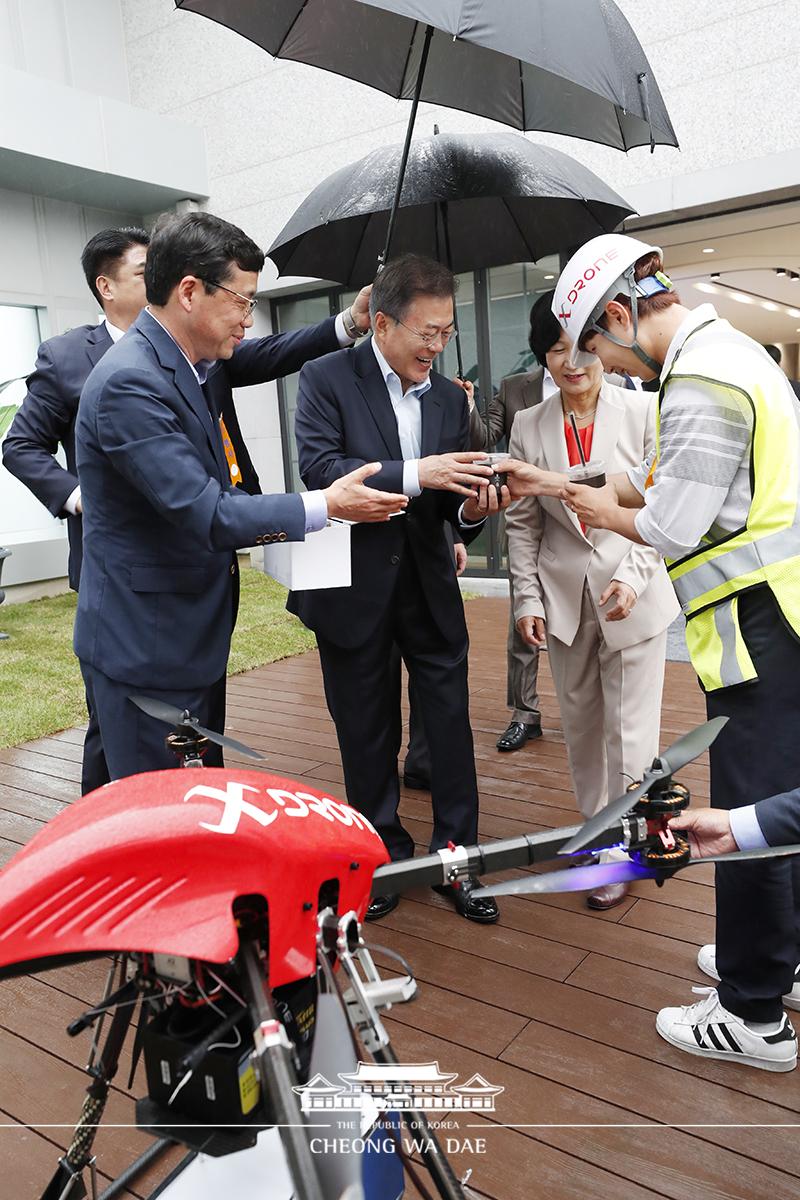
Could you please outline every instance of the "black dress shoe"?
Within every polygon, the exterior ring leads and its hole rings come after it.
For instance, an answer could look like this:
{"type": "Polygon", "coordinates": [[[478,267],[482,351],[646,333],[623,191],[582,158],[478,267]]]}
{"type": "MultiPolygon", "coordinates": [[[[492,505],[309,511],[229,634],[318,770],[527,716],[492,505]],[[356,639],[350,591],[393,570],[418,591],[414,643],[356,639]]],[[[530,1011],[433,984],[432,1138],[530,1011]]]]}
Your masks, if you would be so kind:
{"type": "Polygon", "coordinates": [[[480,923],[495,923],[499,917],[499,911],[494,897],[481,897],[482,888],[476,879],[470,877],[455,884],[449,885],[434,885],[434,890],[451,901],[460,915],[470,920],[480,923]]]}
{"type": "Polygon", "coordinates": [[[512,721],[496,743],[497,749],[503,752],[508,752],[518,750],[528,741],[542,736],[542,730],[540,722],[530,724],[512,721]]]}
{"type": "Polygon", "coordinates": [[[374,921],[386,916],[398,906],[399,902],[399,895],[395,894],[379,896],[373,897],[368,906],[365,916],[365,921],[374,921]]]}
{"type": "Polygon", "coordinates": [[[417,790],[430,791],[430,779],[418,774],[411,772],[404,772],[403,777],[403,785],[406,789],[413,790],[417,790]]]}

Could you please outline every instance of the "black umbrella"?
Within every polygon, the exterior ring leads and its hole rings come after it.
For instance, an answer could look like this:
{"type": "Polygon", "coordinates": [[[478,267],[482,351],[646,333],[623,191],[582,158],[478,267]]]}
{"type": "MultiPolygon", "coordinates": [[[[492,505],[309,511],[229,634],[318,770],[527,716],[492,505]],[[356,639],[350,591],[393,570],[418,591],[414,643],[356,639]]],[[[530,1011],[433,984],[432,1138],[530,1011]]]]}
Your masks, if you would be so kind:
{"type": "MultiPolygon", "coordinates": [[[[441,134],[412,143],[393,239],[394,252],[414,251],[446,262],[455,273],[525,261],[534,261],[617,227],[634,210],[596,175],[562,152],[537,145],[519,134],[500,132],[476,135],[441,134]]],[[[402,150],[400,144],[377,149],[328,176],[302,202],[267,251],[281,274],[319,276],[357,289],[374,279],[378,253],[384,242],[402,150]]]]}
{"type": "MultiPolygon", "coordinates": [[[[631,28],[613,0],[191,0],[176,0],[176,5],[214,19],[266,49],[273,56],[312,64],[374,87],[397,98],[414,99],[406,139],[407,154],[419,99],[479,114],[517,128],[565,134],[627,150],[636,145],[678,144],[647,58],[631,28]]],[[[398,172],[396,197],[399,202],[406,156],[398,172]]],[[[391,242],[393,222],[390,218],[384,260],[391,242]]]]}
{"type": "MultiPolygon", "coordinates": [[[[522,261],[533,261],[614,228],[634,210],[591,171],[559,151],[536,145],[516,133],[471,135],[439,135],[412,143],[393,238],[394,252],[415,251],[446,262],[455,273],[522,261]]],[[[384,245],[403,147],[382,147],[326,178],[301,204],[267,252],[282,274],[321,276],[357,289],[373,279],[379,250],[384,245]]],[[[463,377],[460,344],[456,343],[460,373],[463,377]]]]}

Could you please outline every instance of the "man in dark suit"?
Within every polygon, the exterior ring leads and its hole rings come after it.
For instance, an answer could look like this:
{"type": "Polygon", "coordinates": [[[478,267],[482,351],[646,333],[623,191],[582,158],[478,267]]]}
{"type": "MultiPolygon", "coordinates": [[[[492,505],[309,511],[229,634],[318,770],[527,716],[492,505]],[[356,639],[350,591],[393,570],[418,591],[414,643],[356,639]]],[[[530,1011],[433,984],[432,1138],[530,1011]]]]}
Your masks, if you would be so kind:
{"type": "MultiPolygon", "coordinates": [[[[79,587],[82,551],[81,495],[75,462],[75,423],[81,390],[92,369],[112,345],[122,337],[145,305],[144,269],[149,236],[142,228],[107,229],[91,237],[80,256],[87,283],[105,315],[101,324],[80,326],[41,344],[34,373],[27,379],[28,392],[4,441],[3,465],[32,491],[55,517],[67,517],[69,545],[69,584],[76,592],[79,587]],[[65,448],[66,469],[54,457],[60,444],[65,448]]],[[[307,360],[352,342],[347,332],[365,332],[369,323],[366,288],[349,311],[297,332],[245,340],[229,360],[216,363],[202,388],[219,415],[224,434],[228,434],[230,481],[251,494],[260,494],[259,479],[241,434],[231,389],[261,383],[297,371],[307,360]]],[[[108,782],[108,771],[102,755],[96,722],[90,709],[84,752],[81,790],[84,794],[108,782]]]]}
{"type": "MultiPolygon", "coordinates": [[[[364,521],[384,520],[405,503],[362,482],[378,468],[371,463],[316,492],[299,495],[251,496],[232,486],[216,409],[200,385],[218,361],[232,359],[250,326],[263,253],[240,229],[206,213],[193,213],[162,225],[152,238],[144,271],[148,304],[127,333],[98,363],[83,388],[76,426],[76,455],[84,515],[82,575],[75,629],[75,645],[91,705],[97,716],[103,750],[112,778],[176,765],[164,744],[164,727],[129,702],[131,692],[142,692],[191,711],[201,723],[222,733],[226,668],[238,592],[237,547],[298,539],[324,526],[329,516],[364,521]]],[[[206,762],[222,765],[216,746],[207,753],[206,762]]]]}
{"type": "MultiPolygon", "coordinates": [[[[433,360],[453,334],[454,278],[449,270],[430,260],[408,255],[389,264],[375,280],[370,303],[374,334],[371,341],[308,364],[301,371],[296,420],[300,473],[308,488],[324,487],[366,461],[379,460],[382,467],[372,482],[390,492],[411,497],[407,512],[382,527],[357,527],[352,530],[352,587],[291,593],[288,605],[317,636],[328,705],[336,725],[349,802],[364,812],[378,829],[394,860],[413,856],[414,840],[399,821],[397,759],[401,738],[399,649],[410,673],[430,749],[433,816],[432,851],[476,841],[478,802],[472,738],[468,710],[466,624],[445,523],[456,525],[466,543],[476,536],[488,511],[498,511],[497,494],[485,485],[489,470],[474,463],[481,455],[468,452],[468,418],[462,390],[430,370],[433,360]]],[[[461,914],[482,923],[497,920],[497,909],[471,880],[447,892],[461,914]]],[[[368,916],[384,916],[398,903],[396,895],[375,898],[368,916]]]]}
{"type": "MultiPolygon", "coordinates": [[[[133,227],[99,232],[85,246],[81,259],[88,286],[106,315],[100,324],[80,326],[44,342],[39,348],[35,370],[27,379],[27,394],[10,428],[3,445],[3,466],[24,483],[55,517],[66,517],[69,547],[68,574],[70,587],[77,591],[80,578],[82,542],[81,495],[75,460],[75,421],[81,389],[94,366],[129,327],[145,303],[144,266],[149,237],[143,229],[133,227]],[[60,444],[65,450],[66,468],[54,458],[60,444]]],[[[87,697],[88,721],[83,753],[81,787],[83,795],[109,781],[95,714],[87,697]]]]}
{"type": "Polygon", "coordinates": [[[131,227],[101,231],[90,239],[82,252],[81,261],[87,283],[105,316],[101,323],[79,326],[40,345],[34,372],[27,378],[27,393],[3,444],[3,466],[24,483],[55,517],[67,517],[69,545],[69,584],[77,592],[81,565],[81,497],[75,462],[74,426],[81,389],[94,366],[131,325],[145,303],[144,268],[149,236],[143,229],[131,227]],[[60,444],[65,450],[66,468],[54,459],[60,444]]]}
{"type": "MultiPolygon", "coordinates": [[[[520,636],[513,618],[513,592],[510,598],[510,613],[507,640],[507,704],[510,710],[510,722],[497,741],[497,749],[503,752],[513,752],[524,746],[526,742],[542,736],[541,717],[537,687],[539,651],[538,647],[528,645],[520,636]]],[[[557,389],[545,367],[539,366],[528,372],[507,376],[501,381],[499,392],[488,400],[488,416],[482,416],[468,391],[470,414],[470,443],[473,448],[491,450],[503,440],[508,444],[514,420],[518,413],[536,405],[557,389]]],[[[549,292],[538,298],[530,310],[531,325],[536,313],[544,304],[549,305],[549,292]]],[[[507,539],[503,527],[502,540],[503,555],[507,556],[507,539]]]]}
{"type": "Polygon", "coordinates": [[[693,857],[701,858],[740,850],[756,850],[768,846],[800,845],[800,788],[765,798],[752,805],[733,810],[709,809],[690,809],[670,820],[670,828],[688,832],[693,857]]]}

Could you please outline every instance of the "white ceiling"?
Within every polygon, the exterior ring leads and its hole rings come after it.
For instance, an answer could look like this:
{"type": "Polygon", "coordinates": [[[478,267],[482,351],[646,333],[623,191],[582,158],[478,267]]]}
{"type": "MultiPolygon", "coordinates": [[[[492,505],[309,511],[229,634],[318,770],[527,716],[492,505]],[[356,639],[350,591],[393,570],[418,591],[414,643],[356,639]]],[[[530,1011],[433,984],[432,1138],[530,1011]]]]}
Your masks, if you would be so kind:
{"type": "Polygon", "coordinates": [[[733,214],[646,228],[639,220],[629,232],[664,249],[665,269],[678,285],[682,299],[690,308],[707,300],[713,303],[719,314],[758,341],[789,345],[800,341],[800,202],[790,202],[733,214]],[[775,268],[784,268],[799,275],[796,281],[775,274],[775,268]],[[719,274],[719,280],[711,280],[712,272],[719,274]]]}

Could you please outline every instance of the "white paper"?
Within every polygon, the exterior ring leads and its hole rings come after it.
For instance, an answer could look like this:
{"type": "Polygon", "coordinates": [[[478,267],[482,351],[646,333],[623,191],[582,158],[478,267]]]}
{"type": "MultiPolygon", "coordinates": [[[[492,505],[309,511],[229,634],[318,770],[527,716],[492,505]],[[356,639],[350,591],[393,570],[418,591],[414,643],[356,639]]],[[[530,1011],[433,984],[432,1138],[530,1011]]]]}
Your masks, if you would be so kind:
{"type": "Polygon", "coordinates": [[[333,521],[320,531],[307,534],[304,542],[289,542],[275,543],[264,546],[263,571],[291,590],[309,590],[350,587],[352,582],[350,536],[350,523],[333,521]]]}

